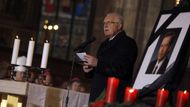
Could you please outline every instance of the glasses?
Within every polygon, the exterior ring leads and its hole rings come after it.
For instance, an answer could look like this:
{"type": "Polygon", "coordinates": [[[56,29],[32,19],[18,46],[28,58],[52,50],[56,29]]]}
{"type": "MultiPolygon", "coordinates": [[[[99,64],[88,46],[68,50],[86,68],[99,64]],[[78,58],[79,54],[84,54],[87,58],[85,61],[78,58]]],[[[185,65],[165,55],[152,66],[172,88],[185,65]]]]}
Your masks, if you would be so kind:
{"type": "Polygon", "coordinates": [[[120,22],[108,21],[107,22],[103,22],[104,25],[108,25],[118,23],[120,22]]]}

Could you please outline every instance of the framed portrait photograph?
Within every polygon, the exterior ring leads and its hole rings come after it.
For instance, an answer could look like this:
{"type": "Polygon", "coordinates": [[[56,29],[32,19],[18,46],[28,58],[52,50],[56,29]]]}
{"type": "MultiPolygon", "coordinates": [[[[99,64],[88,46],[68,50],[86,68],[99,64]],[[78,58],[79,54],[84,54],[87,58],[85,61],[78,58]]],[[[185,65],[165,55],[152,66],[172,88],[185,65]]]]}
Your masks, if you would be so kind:
{"type": "Polygon", "coordinates": [[[179,32],[182,30],[177,28],[175,29],[169,29],[164,32],[162,33],[164,34],[160,34],[160,35],[157,39],[157,43],[153,45],[156,45],[151,56],[152,56],[147,67],[147,69],[145,73],[146,74],[155,75],[164,74],[166,69],[171,56],[171,52],[172,53],[177,40],[179,35],[179,32]]]}
{"type": "Polygon", "coordinates": [[[185,43],[189,42],[190,30],[189,26],[190,22],[189,18],[190,16],[190,12],[188,11],[183,12],[163,11],[165,12],[161,12],[158,18],[150,37],[145,50],[138,69],[138,73],[134,82],[133,87],[134,88],[138,89],[142,89],[143,87],[147,87],[149,86],[157,80],[163,75],[166,75],[168,71],[169,72],[174,71],[174,69],[173,68],[177,66],[178,61],[181,57],[181,56],[180,52],[183,51],[185,43]]]}

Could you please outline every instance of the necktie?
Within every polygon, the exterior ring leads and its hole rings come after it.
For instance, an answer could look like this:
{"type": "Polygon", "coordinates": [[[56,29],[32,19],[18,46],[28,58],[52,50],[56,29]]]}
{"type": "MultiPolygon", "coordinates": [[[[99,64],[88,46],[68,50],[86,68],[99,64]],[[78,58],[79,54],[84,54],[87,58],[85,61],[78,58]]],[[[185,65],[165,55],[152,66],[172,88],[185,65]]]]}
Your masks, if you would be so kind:
{"type": "Polygon", "coordinates": [[[157,65],[154,69],[154,72],[153,70],[152,74],[156,74],[156,69],[157,71],[158,67],[157,65]]]}

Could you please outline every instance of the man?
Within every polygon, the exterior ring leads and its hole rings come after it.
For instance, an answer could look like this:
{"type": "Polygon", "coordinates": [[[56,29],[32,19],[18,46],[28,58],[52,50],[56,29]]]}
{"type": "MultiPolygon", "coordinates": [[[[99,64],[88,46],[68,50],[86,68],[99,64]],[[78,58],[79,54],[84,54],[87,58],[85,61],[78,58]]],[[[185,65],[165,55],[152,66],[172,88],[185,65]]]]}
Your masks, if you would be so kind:
{"type": "Polygon", "coordinates": [[[126,86],[126,85],[130,85],[132,77],[133,68],[137,55],[137,49],[136,42],[131,38],[127,36],[126,35],[124,30],[123,29],[123,17],[116,13],[111,13],[107,14],[104,20],[104,33],[107,38],[100,46],[98,50],[96,58],[88,54],[84,56],[85,62],[83,68],[84,72],[88,74],[87,75],[92,77],[92,83],[90,95],[90,102],[96,101],[99,96],[106,90],[107,82],[108,77],[115,77],[119,79],[120,81],[119,86],[117,92],[117,96],[116,100],[119,102],[123,101],[124,90],[126,86]]]}
{"type": "Polygon", "coordinates": [[[174,34],[173,32],[169,32],[164,35],[162,36],[164,36],[161,44],[157,55],[157,59],[151,62],[148,67],[146,74],[162,74],[164,73],[167,66],[167,64],[169,60],[167,56],[171,49],[171,45],[173,40],[174,34]]]}

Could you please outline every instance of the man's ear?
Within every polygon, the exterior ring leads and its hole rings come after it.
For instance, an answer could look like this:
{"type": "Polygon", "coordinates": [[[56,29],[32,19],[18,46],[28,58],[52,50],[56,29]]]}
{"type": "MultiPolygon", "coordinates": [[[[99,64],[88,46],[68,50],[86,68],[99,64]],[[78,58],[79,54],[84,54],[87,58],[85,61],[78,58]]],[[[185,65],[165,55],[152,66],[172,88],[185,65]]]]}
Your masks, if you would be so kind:
{"type": "Polygon", "coordinates": [[[120,22],[118,25],[119,30],[120,29],[124,28],[123,27],[123,26],[120,22]]]}

